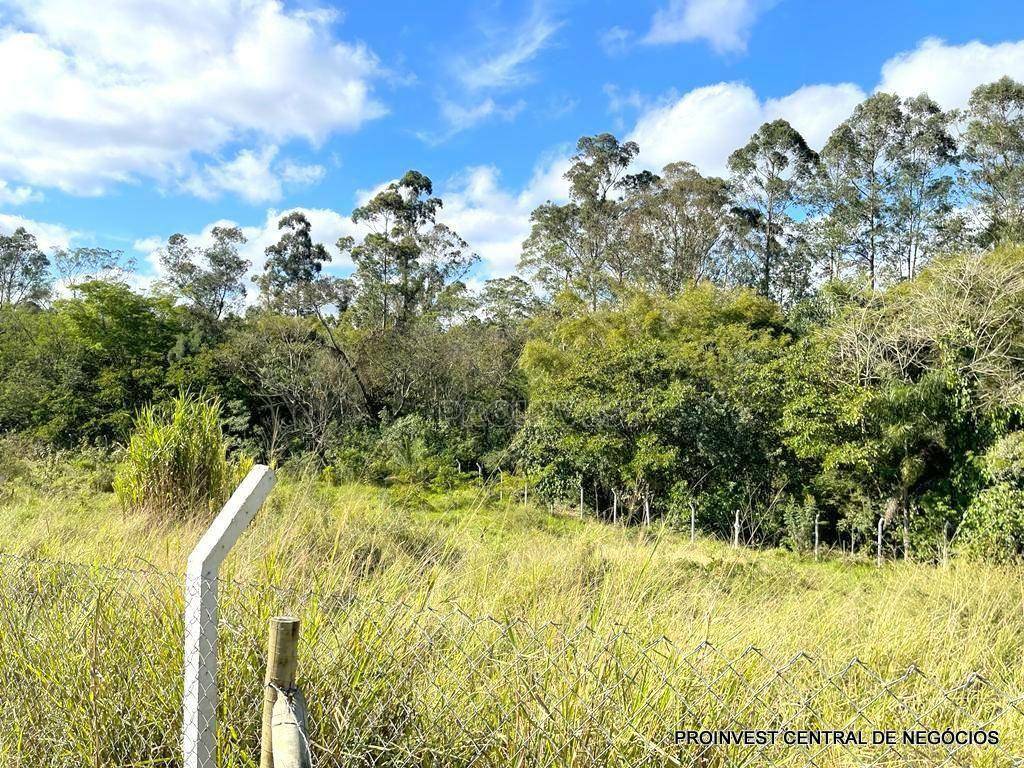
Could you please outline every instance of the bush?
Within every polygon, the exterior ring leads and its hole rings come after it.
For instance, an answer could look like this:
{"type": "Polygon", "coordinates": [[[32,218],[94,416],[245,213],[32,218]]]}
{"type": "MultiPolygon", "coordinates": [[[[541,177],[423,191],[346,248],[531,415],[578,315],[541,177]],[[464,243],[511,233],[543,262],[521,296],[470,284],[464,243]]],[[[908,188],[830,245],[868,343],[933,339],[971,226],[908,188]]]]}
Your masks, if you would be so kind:
{"type": "Polygon", "coordinates": [[[220,403],[216,398],[198,397],[183,393],[164,407],[150,406],[143,409],[136,418],[133,434],[114,478],[114,490],[125,509],[186,518],[204,513],[223,502],[235,477],[227,462],[225,441],[220,422],[220,403]]]}
{"type": "Polygon", "coordinates": [[[1005,483],[999,483],[984,490],[971,502],[964,520],[962,531],[963,541],[962,548],[967,554],[990,561],[1006,563],[1019,559],[1024,550],[1024,491],[1005,483]]]}
{"type": "Polygon", "coordinates": [[[813,550],[814,544],[814,531],[815,521],[818,511],[812,497],[806,496],[802,502],[790,497],[783,506],[783,516],[786,532],[782,542],[795,552],[804,552],[813,550]]]}

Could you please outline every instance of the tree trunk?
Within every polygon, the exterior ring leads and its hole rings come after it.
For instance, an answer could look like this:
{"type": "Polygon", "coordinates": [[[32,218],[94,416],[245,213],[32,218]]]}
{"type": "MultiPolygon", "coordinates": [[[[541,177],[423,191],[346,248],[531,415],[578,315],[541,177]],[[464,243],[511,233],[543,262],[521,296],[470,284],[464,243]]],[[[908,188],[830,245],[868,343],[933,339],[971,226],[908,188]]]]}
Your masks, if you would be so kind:
{"type": "Polygon", "coordinates": [[[770,297],[770,292],[772,261],[772,218],[770,214],[766,219],[765,234],[766,238],[765,245],[765,255],[763,267],[761,292],[766,297],[770,297]]]}

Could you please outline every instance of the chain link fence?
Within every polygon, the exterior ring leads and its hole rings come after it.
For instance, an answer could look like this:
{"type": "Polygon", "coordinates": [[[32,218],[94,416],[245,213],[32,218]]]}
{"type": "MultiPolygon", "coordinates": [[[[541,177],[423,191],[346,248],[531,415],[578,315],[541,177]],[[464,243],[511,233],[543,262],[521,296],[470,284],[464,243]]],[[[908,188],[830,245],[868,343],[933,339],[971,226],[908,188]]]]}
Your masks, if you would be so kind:
{"type": "MultiPolygon", "coordinates": [[[[258,765],[269,617],[286,612],[301,618],[297,679],[308,705],[308,733],[314,766],[1024,766],[1024,698],[980,673],[956,680],[938,679],[910,664],[879,671],[855,659],[843,664],[824,664],[805,652],[779,660],[752,647],[727,653],[708,642],[689,648],[624,627],[599,629],[467,614],[454,604],[397,604],[351,594],[298,592],[226,581],[220,582],[217,764],[223,768],[258,765]]],[[[152,570],[108,569],[0,556],[0,765],[49,768],[182,765],[183,581],[179,575],[152,570]]]]}

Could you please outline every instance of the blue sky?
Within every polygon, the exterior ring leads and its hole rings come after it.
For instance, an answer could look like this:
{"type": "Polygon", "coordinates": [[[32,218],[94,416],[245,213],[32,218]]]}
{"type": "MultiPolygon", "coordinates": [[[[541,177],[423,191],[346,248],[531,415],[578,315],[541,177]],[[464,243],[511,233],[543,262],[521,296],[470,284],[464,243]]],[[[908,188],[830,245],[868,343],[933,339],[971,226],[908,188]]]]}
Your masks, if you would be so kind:
{"type": "Polygon", "coordinates": [[[483,256],[476,279],[513,270],[532,206],[565,195],[560,176],[577,137],[609,130],[642,145],[638,165],[657,169],[672,160],[692,160],[708,173],[722,173],[725,156],[765,120],[785,116],[817,146],[861,98],[879,88],[911,96],[925,89],[946,107],[962,107],[972,87],[1005,74],[1024,79],[1024,16],[1015,2],[903,2],[796,0],[659,0],[653,2],[327,3],[262,0],[17,0],[0,3],[0,79],[6,98],[0,121],[0,230],[26,224],[46,245],[85,244],[121,248],[137,259],[141,285],[156,274],[152,252],[172,232],[184,232],[201,240],[213,224],[228,221],[244,226],[255,270],[281,211],[304,208],[325,243],[357,231],[347,219],[355,202],[411,167],[429,174],[446,203],[444,216],[483,256]]]}

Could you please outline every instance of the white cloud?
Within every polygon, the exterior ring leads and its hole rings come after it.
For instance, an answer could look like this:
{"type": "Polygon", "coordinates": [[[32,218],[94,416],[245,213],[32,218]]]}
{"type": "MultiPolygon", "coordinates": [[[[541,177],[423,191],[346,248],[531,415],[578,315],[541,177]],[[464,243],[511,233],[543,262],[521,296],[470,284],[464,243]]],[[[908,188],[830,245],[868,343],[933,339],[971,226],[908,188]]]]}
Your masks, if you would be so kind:
{"type": "Polygon", "coordinates": [[[671,162],[685,160],[693,163],[706,173],[720,175],[726,173],[726,159],[733,150],[745,143],[764,118],[763,106],[752,89],[745,85],[736,83],[722,83],[692,90],[675,101],[653,108],[641,115],[628,138],[640,145],[639,161],[643,166],[658,169],[671,162]]]}
{"type": "Polygon", "coordinates": [[[511,121],[526,107],[525,101],[519,100],[507,106],[500,105],[493,98],[489,97],[477,103],[467,106],[445,99],[440,99],[441,116],[447,125],[446,129],[440,132],[420,131],[416,134],[421,140],[429,144],[440,144],[461,132],[468,130],[485,121],[492,119],[511,121]]]}
{"type": "Polygon", "coordinates": [[[773,4],[768,0],[670,0],[669,5],[656,11],[649,31],[643,42],[650,44],[668,44],[705,39],[717,53],[745,52],[752,26],[760,13],[773,4]]]}
{"type": "Polygon", "coordinates": [[[601,33],[599,37],[599,44],[607,56],[618,56],[624,54],[629,48],[633,40],[633,32],[620,26],[614,26],[601,33]]]}
{"type": "Polygon", "coordinates": [[[608,100],[608,109],[610,113],[617,114],[629,110],[639,110],[645,105],[645,101],[638,89],[632,89],[627,92],[623,92],[619,87],[613,84],[607,84],[602,88],[608,100]]]}
{"type": "Polygon", "coordinates": [[[727,158],[732,151],[745,144],[751,135],[765,122],[781,118],[788,120],[807,140],[812,148],[820,149],[833,129],[848,116],[865,95],[857,86],[850,84],[806,86],[784,97],[762,101],[750,87],[739,83],[721,83],[693,90],[675,100],[648,110],[638,120],[629,138],[641,145],[640,164],[656,171],[671,161],[685,160],[695,164],[705,173],[719,175],[727,174],[727,158]]]}
{"type": "Polygon", "coordinates": [[[528,183],[518,196],[519,203],[528,207],[530,211],[537,206],[548,201],[561,203],[568,200],[570,185],[565,176],[571,165],[569,147],[564,147],[557,150],[547,153],[536,165],[528,183]]]}
{"type": "Polygon", "coordinates": [[[157,236],[149,236],[147,237],[138,239],[133,242],[132,246],[133,250],[148,256],[165,244],[164,240],[157,236]]]}
{"type": "Polygon", "coordinates": [[[19,205],[30,202],[38,202],[42,200],[43,196],[39,191],[27,186],[22,186],[12,187],[6,181],[0,180],[0,204],[9,205],[19,205]]]}
{"type": "Polygon", "coordinates": [[[235,192],[250,202],[265,202],[279,199],[282,193],[280,181],[270,168],[271,163],[277,152],[277,147],[271,145],[257,152],[247,149],[240,150],[234,159],[215,164],[207,164],[199,172],[183,183],[183,187],[197,196],[209,200],[216,199],[223,191],[235,192]]]}
{"type": "Polygon", "coordinates": [[[206,165],[183,182],[181,187],[203,199],[216,199],[224,192],[234,193],[252,203],[268,202],[281,199],[284,184],[300,186],[318,182],[324,175],[324,167],[317,165],[301,165],[289,159],[275,164],[278,147],[269,144],[258,151],[241,149],[233,159],[206,165]]]}
{"type": "Polygon", "coordinates": [[[355,194],[355,206],[360,207],[365,205],[374,197],[384,191],[392,184],[397,184],[399,181],[398,177],[381,182],[373,187],[358,189],[355,194]]]}
{"type": "Polygon", "coordinates": [[[763,107],[765,121],[781,118],[788,120],[803,136],[812,148],[819,150],[823,147],[834,128],[851,115],[855,106],[868,96],[859,86],[851,83],[841,83],[836,85],[822,84],[805,86],[784,97],[766,100],[763,107]]]}
{"type": "Polygon", "coordinates": [[[635,114],[642,111],[648,106],[648,102],[638,90],[634,89],[624,92],[617,86],[613,84],[607,84],[602,88],[608,100],[608,111],[612,117],[612,122],[611,126],[616,133],[620,133],[625,130],[627,114],[635,114]]]}
{"type": "Polygon", "coordinates": [[[16,11],[0,33],[0,88],[7,98],[0,116],[0,174],[32,184],[83,194],[96,194],[117,183],[147,178],[171,186],[193,174],[203,155],[213,155],[232,144],[257,138],[256,146],[302,138],[316,144],[335,131],[354,130],[385,111],[370,90],[381,69],[374,55],[364,45],[340,41],[331,36],[330,15],[289,11],[279,0],[97,0],[84,6],[77,0],[15,0],[16,11]]]}
{"type": "Polygon", "coordinates": [[[529,212],[512,193],[499,186],[499,172],[494,166],[481,166],[468,169],[449,184],[441,217],[462,236],[480,256],[487,272],[492,275],[507,274],[513,272],[518,261],[522,242],[528,233],[529,212]]]}
{"type": "Polygon", "coordinates": [[[22,227],[35,236],[38,244],[42,250],[47,251],[59,248],[63,249],[70,247],[75,240],[81,237],[81,233],[58,224],[37,221],[16,215],[0,213],[0,234],[10,234],[18,228],[22,227]]]}
{"type": "Polygon", "coordinates": [[[538,2],[529,17],[515,30],[499,30],[491,33],[491,42],[480,55],[473,57],[461,57],[455,61],[456,76],[465,87],[473,90],[516,87],[531,82],[532,76],[526,67],[549,43],[562,24],[550,18],[538,2]]]}
{"type": "Polygon", "coordinates": [[[283,162],[280,167],[280,177],[285,183],[307,186],[318,183],[324,178],[326,171],[322,165],[316,164],[301,164],[289,159],[283,162]]]}
{"type": "MultiPolygon", "coordinates": [[[[748,86],[741,83],[720,83],[695,89],[679,97],[673,97],[642,112],[628,138],[638,142],[641,148],[640,165],[656,170],[675,160],[690,160],[706,173],[721,175],[727,172],[726,162],[730,152],[744,144],[761,123],[783,117],[801,132],[812,148],[820,150],[833,129],[850,115],[856,105],[868,95],[857,85],[850,83],[808,85],[781,97],[763,100],[748,86]]],[[[912,51],[899,54],[884,63],[877,89],[910,98],[926,91],[945,108],[964,107],[973,88],[1007,75],[1024,81],[1024,41],[986,45],[976,41],[955,47],[935,39],[926,39],[912,51]]]]}
{"type": "Polygon", "coordinates": [[[519,101],[508,107],[499,106],[492,98],[488,98],[473,106],[467,107],[448,101],[442,102],[442,115],[452,128],[458,130],[465,130],[490,117],[497,116],[503,119],[512,119],[524,108],[525,102],[519,101]]]}
{"type": "Polygon", "coordinates": [[[951,45],[934,37],[922,41],[914,50],[898,54],[884,63],[878,91],[893,92],[905,97],[914,97],[925,91],[946,110],[965,106],[972,90],[980,84],[991,82],[1005,75],[1018,80],[1024,80],[1024,41],[1008,42],[990,45],[975,41],[960,45],[951,45]]]}
{"type": "Polygon", "coordinates": [[[539,205],[548,200],[560,202],[567,198],[568,183],[563,176],[570,163],[564,154],[557,154],[538,165],[526,186],[519,193],[503,188],[500,183],[500,172],[494,166],[480,166],[469,168],[449,182],[445,191],[441,218],[461,235],[480,256],[487,277],[505,276],[514,272],[520,257],[522,243],[529,233],[531,212],[539,205]]]}
{"type": "Polygon", "coordinates": [[[521,99],[513,103],[502,104],[491,96],[483,96],[488,92],[508,91],[531,82],[534,76],[527,66],[549,43],[563,23],[550,18],[540,2],[535,3],[529,16],[518,28],[510,29],[505,27],[485,29],[486,42],[471,53],[453,57],[448,65],[452,75],[465,95],[459,99],[452,99],[443,92],[437,98],[441,119],[445,127],[440,130],[421,130],[415,134],[426,143],[435,145],[445,142],[457,134],[492,119],[513,120],[526,106],[526,102],[521,99]]]}

